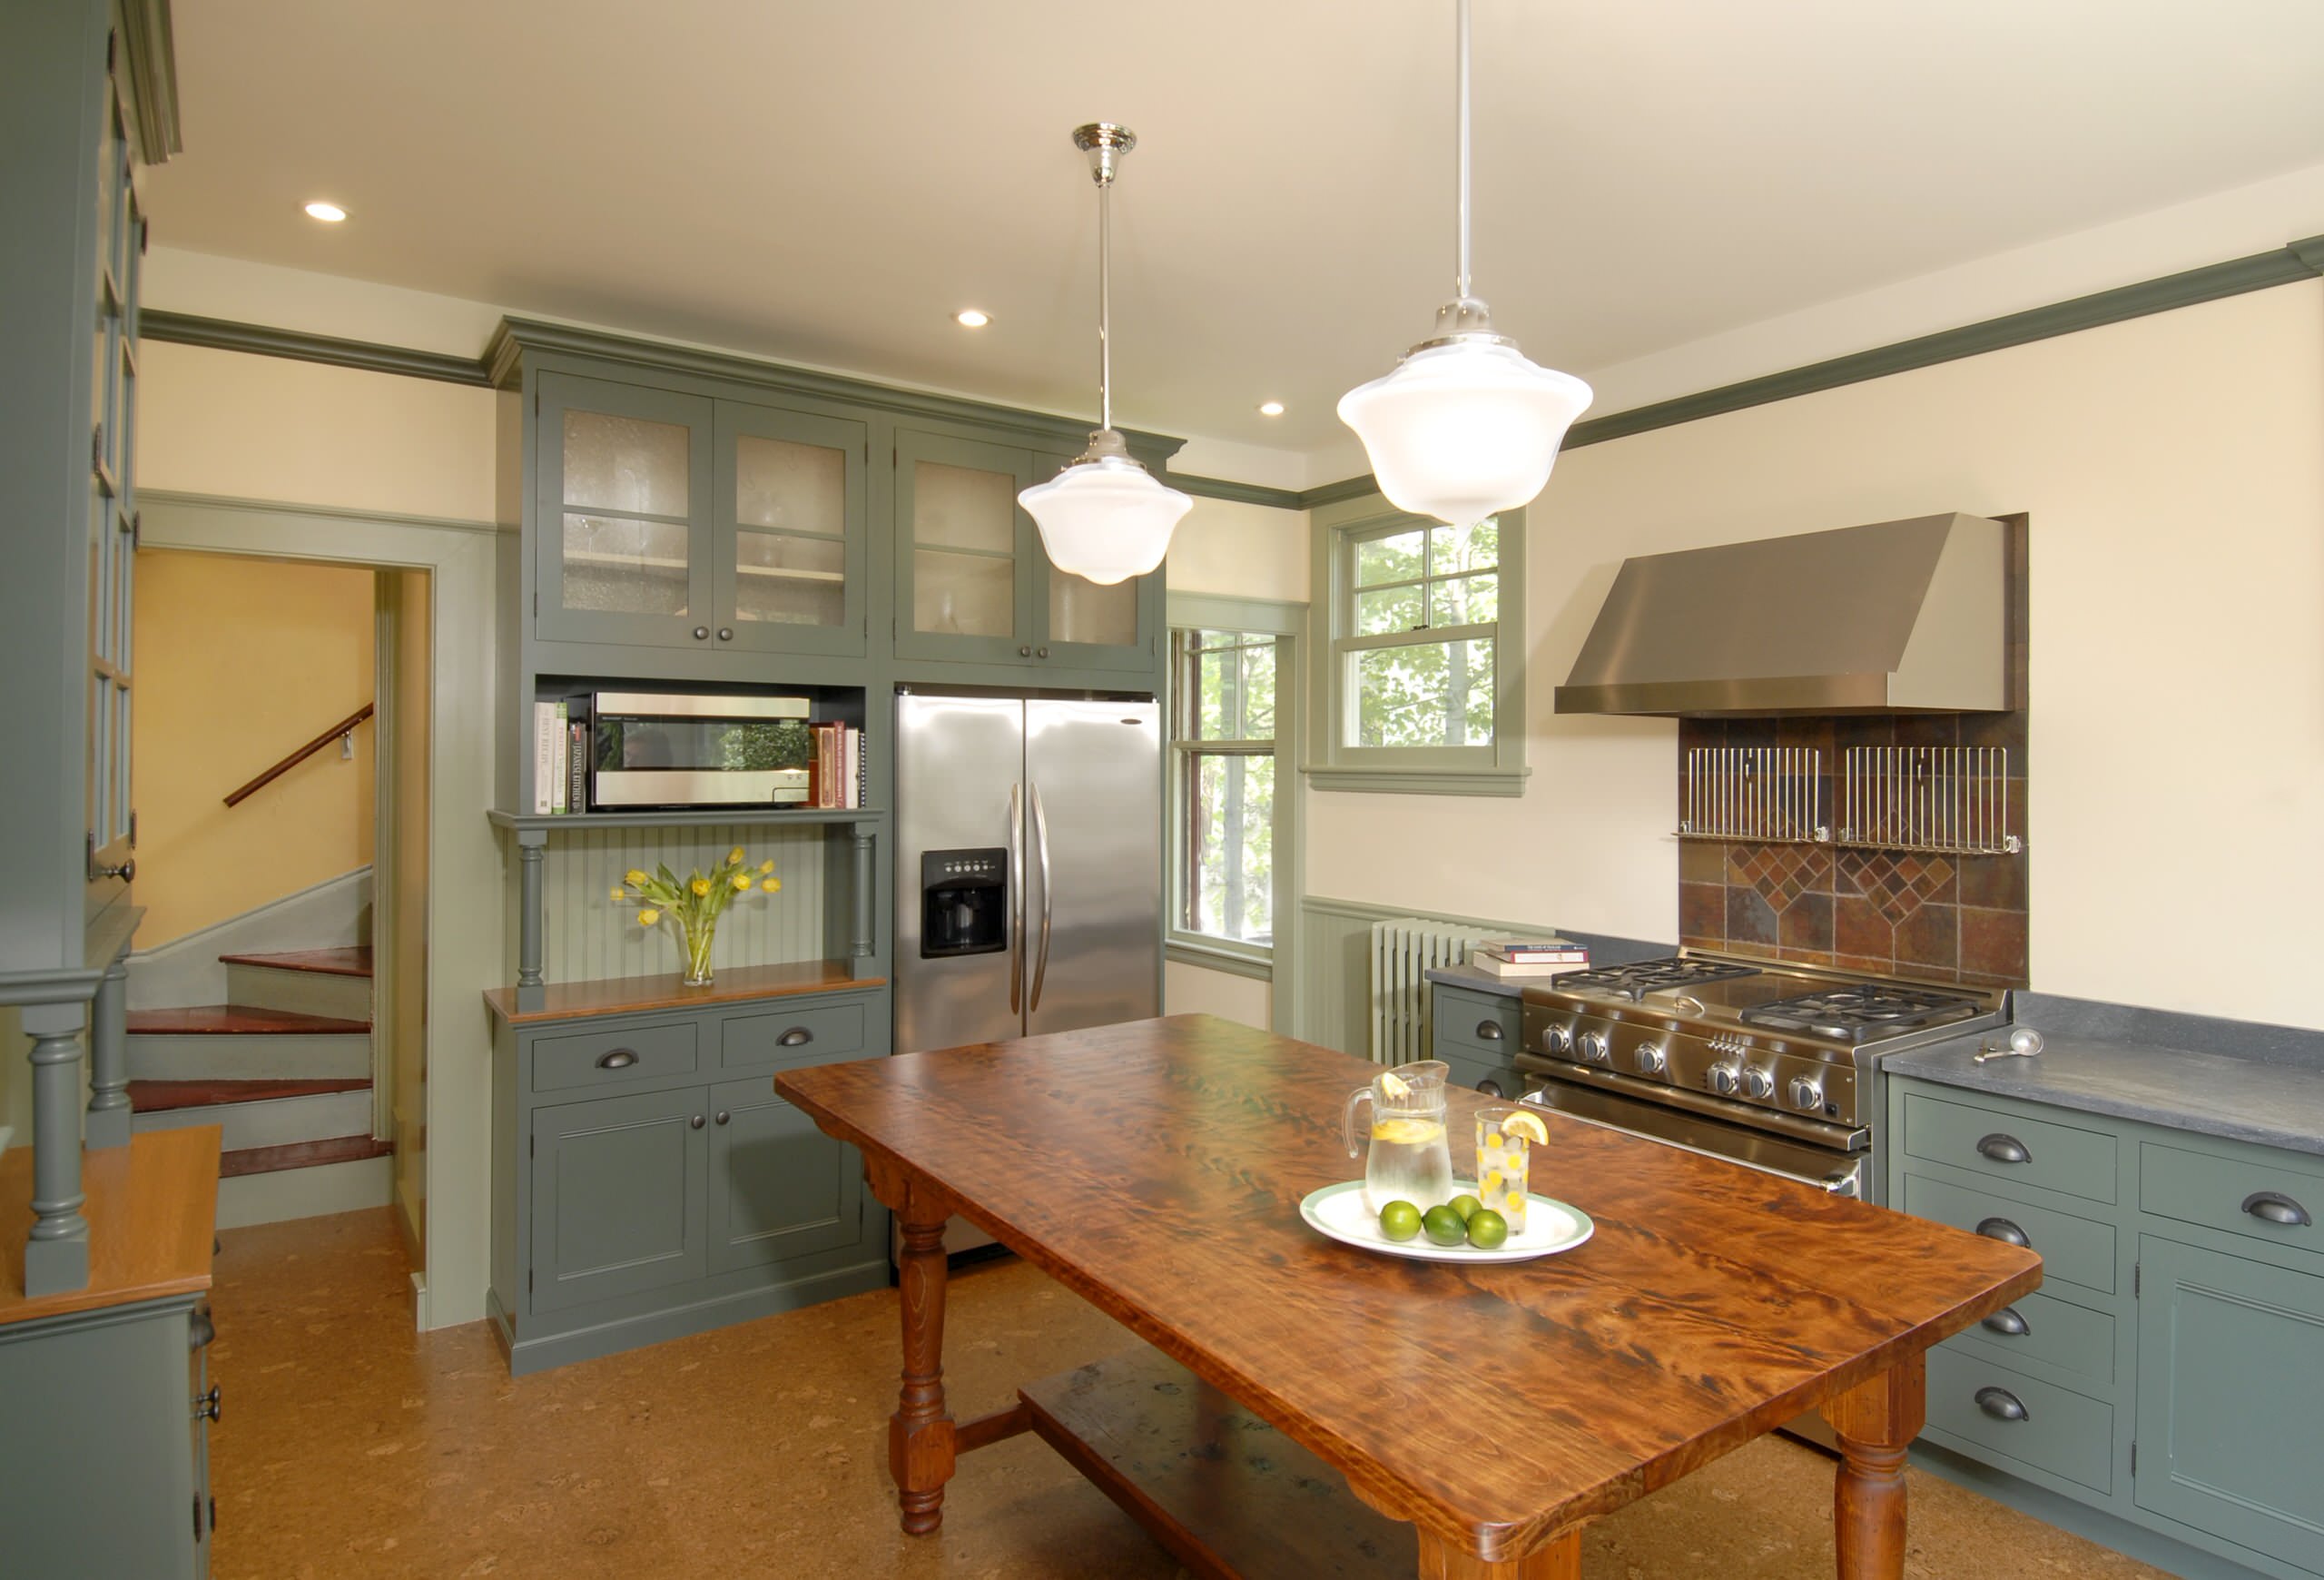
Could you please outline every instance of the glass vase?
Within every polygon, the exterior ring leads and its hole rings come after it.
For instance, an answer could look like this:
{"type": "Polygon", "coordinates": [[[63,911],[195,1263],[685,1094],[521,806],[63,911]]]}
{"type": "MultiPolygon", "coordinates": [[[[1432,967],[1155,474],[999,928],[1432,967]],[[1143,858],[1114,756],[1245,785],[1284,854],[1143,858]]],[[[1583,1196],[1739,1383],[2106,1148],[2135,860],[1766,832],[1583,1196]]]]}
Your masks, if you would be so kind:
{"type": "Polygon", "coordinates": [[[681,925],[681,939],[684,955],[684,985],[706,986],[713,983],[712,953],[716,923],[707,920],[697,925],[681,925]]]}

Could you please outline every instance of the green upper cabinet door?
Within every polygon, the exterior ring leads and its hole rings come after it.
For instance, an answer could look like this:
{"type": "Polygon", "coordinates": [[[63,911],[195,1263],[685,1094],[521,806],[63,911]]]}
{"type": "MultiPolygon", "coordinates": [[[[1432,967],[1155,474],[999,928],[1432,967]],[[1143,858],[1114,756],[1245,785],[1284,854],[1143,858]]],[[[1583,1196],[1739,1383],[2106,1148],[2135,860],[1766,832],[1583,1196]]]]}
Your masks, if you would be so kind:
{"type": "Polygon", "coordinates": [[[714,402],[703,398],[554,373],[540,375],[537,465],[539,592],[537,630],[542,640],[713,648],[715,645],[716,568],[708,551],[714,538],[714,402]]]}
{"type": "Polygon", "coordinates": [[[752,651],[862,656],[867,651],[865,486],[868,428],[862,421],[721,400],[715,410],[717,496],[714,542],[713,646],[752,651]]]}
{"type": "Polygon", "coordinates": [[[1031,482],[1032,457],[1026,449],[904,429],[896,435],[896,655],[904,658],[1015,664],[1034,662],[1033,571],[1035,528],[1015,499],[1031,482]]]}
{"type": "MultiPolygon", "coordinates": [[[[1158,662],[1160,628],[1164,614],[1164,576],[1159,572],[1104,586],[1056,568],[1041,550],[1035,527],[1035,660],[1057,669],[1151,671],[1158,662]]],[[[1036,481],[1045,481],[1073,462],[1070,456],[1036,453],[1032,469],[1036,481]]]]}

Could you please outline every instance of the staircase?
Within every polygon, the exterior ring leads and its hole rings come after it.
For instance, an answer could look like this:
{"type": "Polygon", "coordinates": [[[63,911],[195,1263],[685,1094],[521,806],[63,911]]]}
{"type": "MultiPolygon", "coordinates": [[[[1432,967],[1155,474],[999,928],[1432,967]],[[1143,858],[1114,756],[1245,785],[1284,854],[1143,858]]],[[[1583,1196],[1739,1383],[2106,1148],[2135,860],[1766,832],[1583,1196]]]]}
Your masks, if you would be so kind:
{"type": "Polygon", "coordinates": [[[136,1131],[216,1123],[223,1131],[219,1222],[224,1228],[385,1205],[392,1190],[392,1145],[372,1139],[372,953],[367,946],[222,955],[229,1003],[130,1011],[126,1019],[129,1090],[136,1131]]]}

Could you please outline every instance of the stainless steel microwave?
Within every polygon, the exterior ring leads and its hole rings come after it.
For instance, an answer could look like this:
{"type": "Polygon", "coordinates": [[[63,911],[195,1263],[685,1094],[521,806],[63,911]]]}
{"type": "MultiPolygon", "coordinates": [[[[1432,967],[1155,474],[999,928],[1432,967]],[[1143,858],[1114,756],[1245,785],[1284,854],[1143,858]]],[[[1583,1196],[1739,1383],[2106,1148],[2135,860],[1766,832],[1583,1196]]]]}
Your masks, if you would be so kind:
{"type": "Polygon", "coordinates": [[[808,698],[778,696],[600,692],[592,698],[591,808],[759,807],[803,803],[809,795],[812,745],[808,698]]]}

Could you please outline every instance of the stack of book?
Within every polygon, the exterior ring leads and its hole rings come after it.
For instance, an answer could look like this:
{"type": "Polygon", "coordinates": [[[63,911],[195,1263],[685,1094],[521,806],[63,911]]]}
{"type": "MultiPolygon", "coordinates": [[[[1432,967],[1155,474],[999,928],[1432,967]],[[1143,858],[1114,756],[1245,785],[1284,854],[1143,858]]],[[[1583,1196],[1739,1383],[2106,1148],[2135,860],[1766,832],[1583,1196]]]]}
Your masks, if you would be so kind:
{"type": "Polygon", "coordinates": [[[868,773],[862,748],[862,732],[856,727],[833,723],[811,725],[814,746],[806,806],[823,809],[860,808],[865,805],[868,773]]]}
{"type": "Polygon", "coordinates": [[[1569,940],[1555,937],[1535,940],[1514,940],[1472,946],[1470,960],[1474,967],[1501,977],[1548,978],[1560,973],[1586,969],[1590,962],[1587,947],[1569,940]]]}
{"type": "Polygon", "coordinates": [[[534,810],[536,814],[576,814],[586,812],[589,739],[586,718],[572,716],[581,705],[559,700],[536,702],[534,810]]]}

